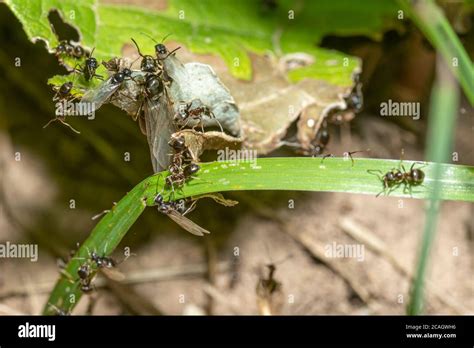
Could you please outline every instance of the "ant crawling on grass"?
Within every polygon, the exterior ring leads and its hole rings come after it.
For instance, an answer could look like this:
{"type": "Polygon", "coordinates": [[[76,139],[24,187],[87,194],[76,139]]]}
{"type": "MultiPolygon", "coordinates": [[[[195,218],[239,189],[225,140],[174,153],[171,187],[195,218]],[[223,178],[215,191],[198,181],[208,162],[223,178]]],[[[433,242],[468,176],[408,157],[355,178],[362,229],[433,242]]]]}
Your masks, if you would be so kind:
{"type": "Polygon", "coordinates": [[[89,293],[95,289],[92,283],[95,276],[95,270],[97,269],[103,271],[106,276],[112,279],[117,280],[123,280],[123,274],[117,271],[112,270],[120,263],[111,258],[106,256],[100,256],[96,251],[89,253],[90,256],[86,260],[78,269],[77,273],[79,277],[79,281],[81,286],[81,290],[85,293],[89,293]]]}
{"type": "Polygon", "coordinates": [[[403,193],[407,193],[407,189],[411,196],[412,194],[412,187],[422,185],[425,177],[425,173],[419,168],[413,168],[417,164],[423,164],[419,162],[413,162],[408,172],[400,161],[400,168],[396,169],[394,168],[388,172],[384,174],[379,170],[368,170],[369,173],[377,175],[382,182],[384,186],[383,190],[376,195],[376,197],[383,193],[388,194],[397,189],[400,185],[404,185],[403,193]]]}
{"type": "Polygon", "coordinates": [[[170,165],[168,168],[170,174],[165,178],[166,186],[171,188],[174,193],[174,187],[176,186],[180,188],[189,180],[200,170],[200,166],[192,161],[192,156],[187,146],[186,146],[184,137],[172,137],[168,144],[175,151],[171,158],[170,165]]]}
{"type": "Polygon", "coordinates": [[[209,231],[203,228],[184,216],[188,213],[194,209],[196,201],[192,201],[191,205],[187,207],[185,200],[173,201],[165,202],[164,197],[159,193],[155,196],[154,201],[157,206],[159,212],[168,216],[175,222],[184,229],[192,234],[199,236],[211,233],[209,231]]]}

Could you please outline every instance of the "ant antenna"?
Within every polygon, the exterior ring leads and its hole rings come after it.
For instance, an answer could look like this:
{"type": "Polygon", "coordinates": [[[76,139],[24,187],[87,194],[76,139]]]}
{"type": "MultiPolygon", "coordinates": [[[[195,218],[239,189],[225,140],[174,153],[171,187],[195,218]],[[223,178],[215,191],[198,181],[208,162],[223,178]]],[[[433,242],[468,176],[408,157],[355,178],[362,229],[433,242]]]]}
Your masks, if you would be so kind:
{"type": "MultiPolygon", "coordinates": [[[[178,47],[176,48],[167,54],[164,58],[163,58],[159,60],[163,60],[167,58],[181,48],[182,47],[178,47]]],[[[139,32],[142,34],[146,36],[156,43],[159,44],[155,39],[148,34],[143,32],[139,32]]],[[[161,44],[162,44],[164,40],[170,36],[171,36],[171,33],[170,33],[166,35],[165,35],[160,43],[161,44]]]]}
{"type": "Polygon", "coordinates": [[[170,33],[164,36],[162,40],[160,41],[162,42],[157,42],[152,36],[144,32],[139,32],[142,34],[146,36],[156,43],[158,44],[159,43],[163,43],[168,37],[172,35],[172,33],[170,33]]]}
{"type": "Polygon", "coordinates": [[[172,35],[170,32],[169,34],[165,35],[162,40],[161,43],[163,43],[168,37],[172,35]]]}
{"type": "Polygon", "coordinates": [[[178,47],[176,48],[170,52],[163,58],[161,59],[164,60],[174,53],[182,47],[178,47]]]}
{"type": "Polygon", "coordinates": [[[158,42],[150,35],[144,32],[140,32],[140,34],[141,34],[148,37],[149,38],[153,41],[158,44],[158,42]]]}
{"type": "Polygon", "coordinates": [[[328,155],[324,155],[322,158],[321,163],[322,164],[325,159],[329,157],[336,157],[332,154],[326,154],[328,155]]]}
{"type": "Polygon", "coordinates": [[[143,57],[145,56],[141,53],[141,52],[139,47],[136,41],[132,38],[131,39],[134,43],[140,56],[143,57]]]}
{"type": "Polygon", "coordinates": [[[364,152],[370,152],[370,149],[366,149],[368,150],[360,150],[348,152],[343,153],[346,158],[347,156],[350,157],[352,164],[353,167],[354,165],[354,160],[352,156],[354,154],[364,152]]]}

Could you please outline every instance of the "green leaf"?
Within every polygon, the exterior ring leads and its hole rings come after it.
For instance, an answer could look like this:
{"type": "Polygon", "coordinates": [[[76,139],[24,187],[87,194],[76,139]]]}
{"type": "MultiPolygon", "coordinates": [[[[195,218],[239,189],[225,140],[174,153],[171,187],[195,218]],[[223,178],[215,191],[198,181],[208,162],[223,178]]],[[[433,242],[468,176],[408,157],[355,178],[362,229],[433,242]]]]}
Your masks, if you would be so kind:
{"type": "Polygon", "coordinates": [[[57,9],[65,21],[78,29],[82,35],[82,44],[89,48],[96,47],[95,57],[106,60],[120,55],[124,44],[130,44],[130,37],[134,37],[146,53],[153,53],[153,42],[140,33],[146,33],[159,40],[168,34],[172,34],[172,39],[187,46],[192,52],[219,55],[227,64],[231,73],[236,77],[248,80],[252,78],[252,66],[249,52],[261,53],[272,52],[279,55],[296,52],[305,52],[314,56],[314,64],[291,72],[290,77],[294,82],[309,77],[327,81],[334,84],[348,86],[352,84],[351,76],[356,68],[360,68],[360,59],[317,47],[323,36],[328,34],[347,35],[366,35],[376,38],[380,37],[383,30],[399,26],[393,1],[368,0],[356,4],[353,0],[331,1],[279,1],[276,10],[263,10],[261,2],[252,0],[236,1],[224,1],[210,0],[204,1],[182,0],[169,2],[166,11],[155,11],[136,7],[99,4],[92,0],[78,2],[70,0],[8,0],[7,2],[22,23],[29,38],[46,40],[52,48],[57,44],[57,40],[50,30],[47,16],[50,9],[57,9]]]}
{"type": "Polygon", "coordinates": [[[5,0],[6,4],[10,6],[11,9],[21,22],[28,37],[33,41],[42,40],[46,42],[50,48],[54,47],[58,44],[58,40],[54,33],[52,32],[48,18],[49,12],[54,9],[58,10],[63,20],[74,27],[79,30],[81,41],[87,46],[94,47],[95,41],[97,18],[95,11],[95,0],[83,0],[79,1],[73,0],[5,0]]]}
{"type": "Polygon", "coordinates": [[[440,182],[439,178],[443,178],[443,168],[439,163],[448,160],[452,152],[458,106],[459,104],[459,89],[454,77],[451,73],[448,66],[439,58],[437,68],[438,72],[431,96],[431,100],[429,124],[429,128],[427,140],[427,158],[432,161],[436,162],[433,171],[433,177],[435,181],[426,210],[426,218],[423,235],[420,245],[416,275],[412,282],[411,295],[410,302],[407,308],[407,313],[411,315],[418,315],[423,312],[424,296],[424,287],[425,277],[431,249],[435,238],[440,204],[438,204],[443,194],[444,189],[440,182]]]}
{"type": "MultiPolygon", "coordinates": [[[[176,192],[175,198],[197,196],[214,192],[250,190],[296,190],[358,193],[375,195],[382,190],[383,184],[377,176],[367,171],[379,170],[383,173],[400,166],[400,162],[392,160],[356,159],[353,167],[349,158],[327,158],[321,163],[321,158],[264,158],[251,162],[221,162],[203,163],[195,179],[186,184],[183,189],[176,192]]],[[[164,179],[167,173],[161,172],[144,180],[125,196],[97,225],[66,268],[51,294],[48,302],[66,311],[72,310],[81,296],[77,273],[78,268],[92,250],[109,255],[119,243],[131,226],[143,211],[146,205],[152,206],[156,192],[164,192],[164,197],[169,198],[170,190],[164,190],[164,179]],[[74,297],[74,302],[69,301],[74,297]]],[[[474,167],[442,164],[440,178],[437,182],[442,189],[442,199],[461,200],[474,202],[474,167]]],[[[390,194],[390,196],[399,197],[427,198],[430,194],[434,183],[433,162],[415,166],[421,167],[426,175],[423,185],[414,187],[411,195],[401,187],[390,194]]],[[[44,314],[55,314],[54,308],[48,305],[44,309],[44,314]]],[[[403,166],[408,169],[414,162],[404,161],[403,166]]]]}

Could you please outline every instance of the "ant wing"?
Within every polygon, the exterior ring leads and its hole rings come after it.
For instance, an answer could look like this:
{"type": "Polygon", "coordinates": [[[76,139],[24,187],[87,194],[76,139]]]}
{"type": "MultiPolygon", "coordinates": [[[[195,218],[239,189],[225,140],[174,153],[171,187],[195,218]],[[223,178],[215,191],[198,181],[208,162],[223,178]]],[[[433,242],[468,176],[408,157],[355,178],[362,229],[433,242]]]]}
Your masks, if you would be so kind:
{"type": "Polygon", "coordinates": [[[168,155],[169,151],[169,147],[168,142],[173,132],[174,134],[174,127],[172,119],[172,112],[167,99],[163,93],[157,100],[153,100],[146,98],[144,106],[144,114],[146,127],[146,133],[150,151],[153,168],[155,173],[160,171],[168,167],[170,159],[168,155]]]}
{"type": "Polygon", "coordinates": [[[171,54],[163,60],[163,62],[164,70],[167,74],[173,81],[177,81],[177,83],[180,83],[185,81],[188,79],[188,75],[186,70],[184,66],[181,62],[175,55],[176,54],[171,54]]]}
{"type": "Polygon", "coordinates": [[[105,102],[109,100],[111,96],[115,93],[120,85],[120,83],[113,83],[113,77],[111,77],[101,84],[96,88],[87,91],[83,96],[80,103],[90,103],[94,111],[99,109],[105,102]]]}
{"type": "Polygon", "coordinates": [[[184,229],[194,235],[198,236],[202,236],[205,234],[209,234],[210,232],[195,223],[182,215],[175,210],[171,209],[167,214],[170,218],[184,229]]]}

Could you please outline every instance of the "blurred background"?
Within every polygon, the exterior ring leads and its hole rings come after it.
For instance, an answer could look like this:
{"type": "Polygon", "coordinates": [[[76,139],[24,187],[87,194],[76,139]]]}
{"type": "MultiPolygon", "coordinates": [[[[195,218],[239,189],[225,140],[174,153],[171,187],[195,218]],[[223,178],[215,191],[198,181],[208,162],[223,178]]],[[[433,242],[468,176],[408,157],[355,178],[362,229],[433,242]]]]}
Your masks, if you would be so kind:
{"type": "MultiPolygon", "coordinates": [[[[278,314],[404,314],[424,221],[424,201],[417,200],[330,193],[274,192],[234,192],[224,195],[240,202],[236,207],[227,208],[203,199],[190,217],[213,233],[205,238],[197,238],[184,231],[154,209],[148,209],[132,227],[119,248],[129,247],[134,256],[117,266],[128,281],[118,282],[104,277],[96,280],[98,290],[82,299],[73,314],[256,314],[269,312],[278,314]],[[365,261],[324,257],[324,246],[334,244],[365,244],[365,261]],[[276,265],[274,291],[268,294],[268,264],[276,265]],[[364,241],[364,237],[383,244],[382,252],[364,241]]],[[[53,92],[47,84],[48,77],[66,72],[41,43],[31,44],[17,19],[4,4],[0,4],[0,242],[39,244],[39,258],[36,263],[26,259],[0,259],[0,314],[40,314],[59,274],[57,259],[64,258],[86,238],[97,222],[91,218],[109,208],[139,182],[152,174],[148,145],[137,124],[117,108],[107,104],[90,122],[84,118],[67,120],[82,133],[77,134],[58,122],[42,128],[54,115],[53,92]],[[14,66],[16,57],[21,58],[21,67],[14,66]],[[126,153],[130,154],[130,161],[125,160],[126,153]]],[[[330,126],[331,140],[327,151],[334,153],[370,148],[370,157],[399,159],[403,148],[405,160],[423,160],[429,97],[434,77],[436,56],[434,50],[414,26],[407,26],[403,32],[387,31],[379,43],[364,37],[325,37],[322,46],[362,57],[364,109],[350,124],[330,126]],[[389,100],[421,102],[422,118],[418,121],[401,117],[379,117],[380,102],[389,100]]],[[[434,314],[474,313],[473,285],[474,209],[472,204],[460,202],[442,202],[438,233],[431,259],[426,312],[434,314]]],[[[460,103],[454,148],[458,156],[457,164],[473,165],[473,110],[463,95],[460,103]]],[[[474,16],[448,6],[446,11],[471,58],[474,53],[474,16]]],[[[58,25],[62,35],[74,39],[75,32],[71,27],[58,25]]],[[[291,151],[278,150],[270,155],[295,156],[291,151]]],[[[119,249],[116,258],[123,258],[119,249]]]]}

